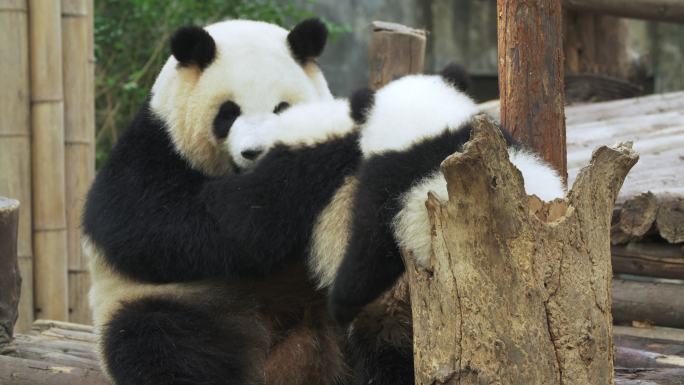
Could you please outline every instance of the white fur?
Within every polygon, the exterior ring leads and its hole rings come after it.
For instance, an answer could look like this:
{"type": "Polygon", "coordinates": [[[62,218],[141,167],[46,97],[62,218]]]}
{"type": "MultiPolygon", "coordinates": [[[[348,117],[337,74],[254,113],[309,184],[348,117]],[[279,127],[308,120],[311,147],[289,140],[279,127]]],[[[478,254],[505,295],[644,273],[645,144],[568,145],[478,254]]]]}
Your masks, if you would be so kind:
{"type": "MultiPolygon", "coordinates": [[[[446,181],[440,171],[435,171],[433,174],[419,181],[407,192],[402,197],[402,209],[395,218],[393,224],[395,238],[401,247],[411,251],[418,264],[426,268],[430,266],[430,260],[432,252],[431,239],[431,227],[425,205],[428,191],[433,191],[439,199],[444,201],[448,200],[446,181]]],[[[510,148],[509,153],[510,160],[521,172],[524,179],[524,184],[527,194],[536,195],[540,198],[547,201],[565,197],[565,190],[557,172],[536,155],[527,151],[510,148]]]]}
{"type": "Polygon", "coordinates": [[[440,76],[430,75],[410,75],[391,82],[376,92],[371,114],[361,130],[360,147],[365,157],[393,150],[404,150],[425,138],[433,137],[447,130],[456,130],[478,112],[477,105],[468,96],[446,83],[440,76]]]}
{"type": "Polygon", "coordinates": [[[277,104],[284,101],[292,105],[315,100],[331,100],[332,96],[322,75],[315,63],[307,63],[304,67],[294,60],[286,40],[288,31],[278,26],[262,22],[242,20],[230,20],[211,25],[205,28],[216,42],[217,57],[204,71],[191,67],[179,67],[175,57],[168,58],[152,89],[151,109],[167,124],[176,148],[193,166],[211,174],[219,174],[228,171],[230,159],[239,164],[243,161],[238,153],[226,152],[229,148],[211,134],[213,120],[221,104],[229,99],[239,105],[241,114],[234,124],[254,127],[253,121],[271,114],[277,104]]]}
{"type": "MultiPolygon", "coordinates": [[[[277,115],[272,114],[257,116],[251,119],[237,119],[230,131],[226,145],[232,154],[238,154],[246,150],[262,150],[262,156],[274,145],[281,143],[291,147],[306,146],[312,146],[349,133],[355,128],[350,116],[348,100],[344,99],[333,99],[304,103],[292,106],[277,115]]],[[[259,159],[251,160],[233,157],[241,168],[251,168],[259,159]]]]}

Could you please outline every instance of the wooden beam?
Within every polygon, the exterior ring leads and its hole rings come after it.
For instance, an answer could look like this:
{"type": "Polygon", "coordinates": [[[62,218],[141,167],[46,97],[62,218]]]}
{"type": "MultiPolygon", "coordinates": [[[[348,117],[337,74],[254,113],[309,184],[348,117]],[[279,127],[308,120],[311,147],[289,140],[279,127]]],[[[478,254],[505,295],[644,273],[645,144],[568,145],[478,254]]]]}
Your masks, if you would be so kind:
{"type": "Polygon", "coordinates": [[[0,197],[0,354],[2,354],[3,348],[12,341],[14,327],[18,316],[18,306],[20,297],[21,279],[17,257],[17,238],[19,211],[19,202],[15,200],[0,197]]]}
{"type": "Polygon", "coordinates": [[[564,104],[562,20],[561,0],[534,0],[530,1],[510,0],[497,0],[498,24],[499,85],[501,106],[501,124],[512,136],[541,154],[545,160],[552,164],[563,178],[567,181],[566,136],[565,131],[564,104]]]}
{"type": "Polygon", "coordinates": [[[409,74],[421,73],[423,71],[426,42],[426,36],[425,31],[408,27],[400,24],[375,21],[371,24],[372,34],[369,45],[370,87],[375,90],[398,77],[409,74]]]}
{"type": "Polygon", "coordinates": [[[680,0],[563,0],[563,4],[567,9],[586,12],[590,12],[631,18],[684,23],[684,3],[680,0]]]}
{"type": "Polygon", "coordinates": [[[642,282],[614,279],[612,286],[613,290],[612,301],[613,309],[612,313],[614,321],[618,322],[647,321],[659,326],[666,326],[678,328],[684,328],[684,285],[678,284],[642,282]]]}

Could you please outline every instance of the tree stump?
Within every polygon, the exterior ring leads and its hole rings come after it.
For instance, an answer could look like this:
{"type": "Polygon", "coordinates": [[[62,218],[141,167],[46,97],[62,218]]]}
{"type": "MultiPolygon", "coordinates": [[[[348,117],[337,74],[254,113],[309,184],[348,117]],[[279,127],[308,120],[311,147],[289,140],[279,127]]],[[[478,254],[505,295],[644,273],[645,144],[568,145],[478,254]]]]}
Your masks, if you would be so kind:
{"type": "Polygon", "coordinates": [[[21,280],[17,257],[17,242],[19,207],[19,202],[15,200],[5,198],[0,196],[0,354],[3,354],[12,339],[14,327],[18,316],[18,305],[20,296],[21,280]]]}
{"type": "Polygon", "coordinates": [[[566,200],[545,203],[524,193],[522,174],[509,162],[503,138],[498,128],[481,114],[474,121],[472,137],[463,152],[452,155],[441,164],[447,183],[450,200],[443,203],[430,193],[426,203],[432,224],[433,257],[429,271],[416,266],[409,255],[404,255],[408,272],[413,312],[416,384],[519,384],[532,385],[613,384],[613,358],[611,304],[610,224],[613,205],[626,174],[638,159],[628,143],[613,148],[601,147],[594,152],[590,165],[582,170],[566,200]]]}

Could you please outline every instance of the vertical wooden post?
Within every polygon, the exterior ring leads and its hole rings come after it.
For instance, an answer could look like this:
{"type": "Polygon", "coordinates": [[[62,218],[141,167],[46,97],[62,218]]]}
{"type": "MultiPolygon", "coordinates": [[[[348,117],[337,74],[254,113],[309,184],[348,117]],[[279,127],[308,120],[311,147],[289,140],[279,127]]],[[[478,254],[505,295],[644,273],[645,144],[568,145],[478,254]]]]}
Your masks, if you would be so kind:
{"type": "Polygon", "coordinates": [[[67,248],[68,252],[69,321],[81,323],[90,323],[90,314],[87,301],[87,292],[89,285],[89,275],[86,261],[81,252],[80,241],[80,222],[84,199],[94,175],[94,104],[90,71],[90,37],[91,33],[88,0],[62,0],[62,39],[64,94],[65,167],[67,248]]]}
{"type": "Polygon", "coordinates": [[[15,198],[24,203],[19,215],[18,248],[19,267],[24,278],[22,284],[22,295],[19,306],[19,319],[16,326],[17,331],[24,332],[29,330],[33,321],[33,268],[31,198],[31,149],[29,59],[28,15],[26,0],[0,0],[0,69],[0,101],[0,195],[15,198]]]}
{"type": "Polygon", "coordinates": [[[21,280],[17,257],[17,242],[19,210],[19,202],[15,200],[5,198],[0,196],[0,271],[2,275],[2,279],[0,279],[0,354],[3,354],[3,346],[11,342],[14,326],[18,316],[18,305],[20,296],[21,280]]]}
{"type": "Polygon", "coordinates": [[[68,320],[67,252],[65,206],[63,98],[62,74],[61,2],[55,1],[29,0],[31,73],[31,90],[32,158],[34,249],[35,256],[34,279],[36,318],[47,318],[61,320],[68,320]]]}
{"type": "Polygon", "coordinates": [[[499,81],[501,107],[501,123],[514,137],[537,151],[558,170],[563,179],[567,179],[566,143],[564,111],[562,24],[562,13],[561,0],[497,0],[498,28],[499,81]]]}
{"type": "Polygon", "coordinates": [[[369,46],[370,87],[375,90],[398,77],[409,74],[422,73],[424,65],[426,42],[426,36],[425,31],[408,27],[403,25],[378,21],[373,21],[372,26],[372,34],[369,46]]]}

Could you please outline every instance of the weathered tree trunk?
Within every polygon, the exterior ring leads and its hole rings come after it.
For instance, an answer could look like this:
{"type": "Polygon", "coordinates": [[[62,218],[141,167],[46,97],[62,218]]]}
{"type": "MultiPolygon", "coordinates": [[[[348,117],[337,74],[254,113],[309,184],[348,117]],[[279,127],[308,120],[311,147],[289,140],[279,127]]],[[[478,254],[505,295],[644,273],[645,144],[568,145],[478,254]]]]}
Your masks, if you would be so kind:
{"type": "Polygon", "coordinates": [[[17,238],[19,207],[19,202],[15,200],[0,197],[0,354],[2,354],[5,347],[12,341],[13,331],[18,315],[18,305],[20,296],[21,282],[21,278],[18,265],[17,254],[17,238]]]}
{"type": "Polygon", "coordinates": [[[625,176],[639,158],[627,144],[613,148],[601,147],[594,152],[590,165],[582,170],[566,200],[547,204],[525,194],[521,175],[508,160],[504,141],[494,124],[481,115],[475,119],[473,134],[463,153],[452,155],[443,162],[442,170],[448,183],[449,202],[441,202],[430,195],[427,205],[433,228],[433,259],[430,271],[419,268],[406,256],[413,311],[416,384],[521,384],[532,385],[613,384],[613,360],[611,304],[610,223],[613,205],[625,176]]]}
{"type": "Polygon", "coordinates": [[[372,35],[369,45],[370,85],[371,89],[377,89],[398,77],[403,75],[419,73],[423,72],[426,42],[425,31],[408,27],[400,24],[376,21],[372,22],[372,35]]]}
{"type": "Polygon", "coordinates": [[[535,0],[531,1],[511,0],[497,0],[498,20],[499,84],[501,107],[501,122],[503,127],[510,132],[512,136],[534,149],[556,168],[563,179],[567,180],[566,140],[564,115],[562,25],[561,0],[535,0]]]}

